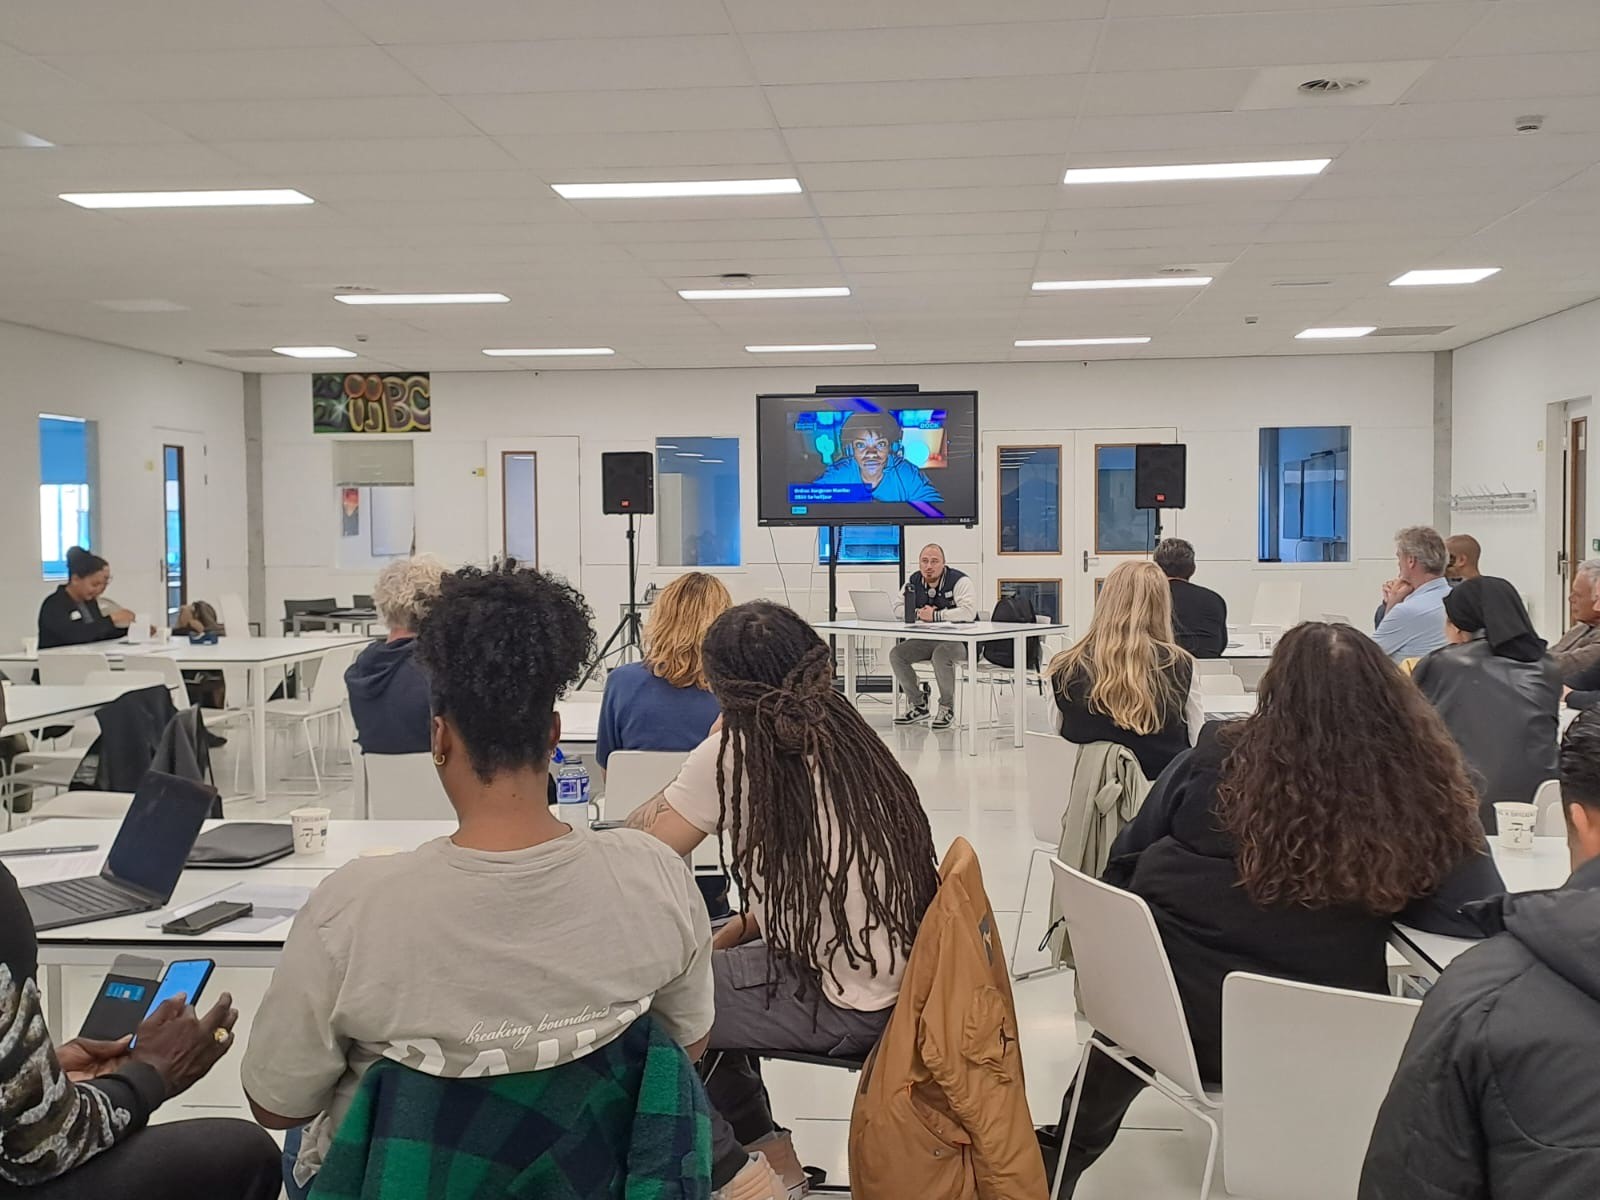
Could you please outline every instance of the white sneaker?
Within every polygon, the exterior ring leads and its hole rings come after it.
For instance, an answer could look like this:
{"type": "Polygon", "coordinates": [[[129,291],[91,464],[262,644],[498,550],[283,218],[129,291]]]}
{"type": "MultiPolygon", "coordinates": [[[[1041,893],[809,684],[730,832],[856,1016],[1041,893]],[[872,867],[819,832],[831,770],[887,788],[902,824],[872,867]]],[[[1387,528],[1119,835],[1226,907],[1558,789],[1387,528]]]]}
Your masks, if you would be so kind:
{"type": "Polygon", "coordinates": [[[761,1153],[756,1153],[731,1181],[721,1189],[713,1193],[713,1200],[788,1200],[788,1190],[761,1153]]]}

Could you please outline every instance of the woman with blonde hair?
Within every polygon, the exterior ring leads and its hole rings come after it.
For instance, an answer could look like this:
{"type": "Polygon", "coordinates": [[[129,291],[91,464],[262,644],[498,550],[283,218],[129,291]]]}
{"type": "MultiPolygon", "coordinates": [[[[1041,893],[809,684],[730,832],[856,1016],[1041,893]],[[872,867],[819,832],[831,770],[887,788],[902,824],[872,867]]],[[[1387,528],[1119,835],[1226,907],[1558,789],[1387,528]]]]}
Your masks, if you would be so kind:
{"type": "Polygon", "coordinates": [[[1115,742],[1133,752],[1145,777],[1153,781],[1169,763],[1192,743],[1192,733],[1204,722],[1198,696],[1191,695],[1195,660],[1175,642],[1170,590],[1165,573],[1152,562],[1128,562],[1114,568],[1102,586],[1087,635],[1052,660],[1049,667],[1063,737],[1075,743],[1115,742]]]}
{"type": "Polygon", "coordinates": [[[729,592],[717,576],[692,571],[676,579],[658,594],[647,619],[643,662],[620,666],[608,675],[602,701],[595,756],[602,769],[615,750],[688,751],[702,743],[719,714],[719,704],[709,690],[701,651],[708,628],[732,603],[729,592]]]}
{"type": "Polygon", "coordinates": [[[433,555],[423,554],[391,562],[380,571],[374,586],[374,604],[387,630],[387,637],[366,647],[345,672],[345,680],[358,742],[366,754],[405,754],[429,752],[431,720],[428,682],[414,655],[418,627],[438,595],[445,565],[433,555]]]}

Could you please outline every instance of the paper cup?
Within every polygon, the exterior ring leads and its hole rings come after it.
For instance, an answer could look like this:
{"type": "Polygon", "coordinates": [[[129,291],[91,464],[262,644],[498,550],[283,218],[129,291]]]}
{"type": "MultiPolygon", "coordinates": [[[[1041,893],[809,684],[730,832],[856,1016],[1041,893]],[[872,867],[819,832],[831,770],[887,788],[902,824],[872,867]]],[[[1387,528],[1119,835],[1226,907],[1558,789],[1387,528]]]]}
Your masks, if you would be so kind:
{"type": "Polygon", "coordinates": [[[22,649],[25,656],[33,656],[37,654],[39,647],[39,640],[37,636],[28,636],[22,638],[22,649]]]}
{"type": "Polygon", "coordinates": [[[294,810],[289,814],[293,832],[294,851],[298,854],[322,854],[326,847],[331,810],[324,807],[309,807],[294,810]]]}
{"type": "Polygon", "coordinates": [[[1500,845],[1507,850],[1526,852],[1533,849],[1539,807],[1531,803],[1501,802],[1494,804],[1500,845]]]}

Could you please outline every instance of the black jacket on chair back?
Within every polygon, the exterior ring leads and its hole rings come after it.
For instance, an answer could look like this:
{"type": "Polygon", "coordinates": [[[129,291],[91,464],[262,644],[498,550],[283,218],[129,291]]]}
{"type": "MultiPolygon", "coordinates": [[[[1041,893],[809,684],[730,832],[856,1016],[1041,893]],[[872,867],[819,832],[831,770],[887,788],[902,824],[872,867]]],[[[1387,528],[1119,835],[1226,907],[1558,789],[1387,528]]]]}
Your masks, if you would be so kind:
{"type": "Polygon", "coordinates": [[[1556,777],[1560,735],[1558,725],[1562,683],[1559,669],[1549,656],[1528,664],[1495,655],[1483,639],[1444,647],[1419,660],[1411,677],[1437,710],[1461,750],[1481,800],[1480,810],[1487,832],[1496,832],[1493,804],[1500,801],[1531,802],[1540,784],[1556,777]]]}
{"type": "Polygon", "coordinates": [[[1600,954],[1600,859],[1582,866],[1560,890],[1499,896],[1470,910],[1491,938],[1457,958],[1427,995],[1374,1128],[1361,1180],[1359,1200],[1459,1200],[1470,1196],[1503,1200],[1591,1200],[1600,1193],[1600,954]]]}

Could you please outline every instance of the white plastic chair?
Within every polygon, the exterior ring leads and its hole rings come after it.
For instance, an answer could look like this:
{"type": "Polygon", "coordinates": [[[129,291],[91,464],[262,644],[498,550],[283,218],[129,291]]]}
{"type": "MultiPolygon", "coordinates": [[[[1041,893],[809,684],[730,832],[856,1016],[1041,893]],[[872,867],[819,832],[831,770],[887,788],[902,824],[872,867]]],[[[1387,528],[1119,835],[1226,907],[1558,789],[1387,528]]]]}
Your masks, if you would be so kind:
{"type": "Polygon", "coordinates": [[[604,792],[600,802],[603,818],[609,811],[613,819],[623,819],[639,805],[651,799],[676,777],[688,756],[686,752],[619,750],[610,754],[605,770],[604,792]]]}
{"type": "Polygon", "coordinates": [[[1228,1192],[1258,1200],[1355,1200],[1371,1133],[1421,1002],[1234,972],[1223,985],[1223,1072],[1227,1089],[1227,1118],[1224,1124],[1224,1173],[1228,1192]]]}
{"type": "Polygon", "coordinates": [[[40,685],[45,686],[74,686],[83,685],[92,673],[110,671],[110,662],[106,653],[92,652],[72,652],[52,653],[47,651],[39,654],[37,663],[40,685]]]}
{"type": "Polygon", "coordinates": [[[220,610],[219,615],[228,637],[251,638],[255,636],[248,617],[248,610],[242,597],[234,593],[222,593],[219,602],[220,610]]]}
{"type": "Polygon", "coordinates": [[[410,754],[360,754],[356,766],[364,774],[367,818],[377,820],[454,819],[456,815],[441,784],[430,754],[425,752],[410,754]]]}
{"type": "MultiPolygon", "coordinates": [[[[1209,1198],[1219,1144],[1217,1113],[1223,1105],[1220,1091],[1207,1091],[1199,1075],[1194,1049],[1168,958],[1148,906],[1137,896],[1099,882],[1052,858],[1051,866],[1072,946],[1081,1008],[1094,1030],[1114,1045],[1091,1038],[1083,1051],[1063,1139],[1062,1168],[1077,1116],[1083,1080],[1091,1055],[1098,1053],[1134,1075],[1202,1121],[1211,1133],[1199,1194],[1202,1200],[1209,1198]]],[[[1052,1200],[1058,1196],[1065,1171],[1059,1168],[1051,1190],[1052,1200]]]]}
{"type": "Polygon", "coordinates": [[[1196,659],[1196,672],[1201,676],[1216,675],[1235,675],[1234,666],[1225,659],[1196,659]]]}
{"type": "Polygon", "coordinates": [[[1236,675],[1230,672],[1226,674],[1214,673],[1202,673],[1198,678],[1201,696],[1222,695],[1244,695],[1246,690],[1242,680],[1236,675]]]}
{"type": "MultiPolygon", "coordinates": [[[[316,689],[302,698],[271,700],[265,705],[268,729],[298,726],[304,733],[316,794],[321,794],[323,772],[318,763],[318,746],[312,736],[312,726],[334,722],[336,735],[343,729],[344,713],[347,695],[344,675],[361,647],[353,645],[332,648],[320,658],[316,689]]],[[[322,752],[326,754],[326,739],[322,738],[322,752]]]]}
{"type": "Polygon", "coordinates": [[[1271,579],[1259,582],[1255,595],[1250,624],[1254,627],[1263,627],[1286,630],[1301,622],[1302,584],[1293,580],[1271,579]]]}
{"type": "Polygon", "coordinates": [[[1536,828],[1539,836],[1566,836],[1566,822],[1559,780],[1552,779],[1542,783],[1536,791],[1532,801],[1539,809],[1536,828]]]}
{"type": "Polygon", "coordinates": [[[1011,941],[1010,959],[1012,978],[1017,981],[1059,969],[1052,964],[1021,972],[1016,970],[1027,901],[1036,868],[1041,858],[1048,859],[1054,856],[1061,842],[1062,824],[1081,747],[1057,734],[1028,730],[1024,736],[1027,805],[1030,829],[1037,845],[1030,854],[1018,908],[1017,922],[1011,941]]]}

